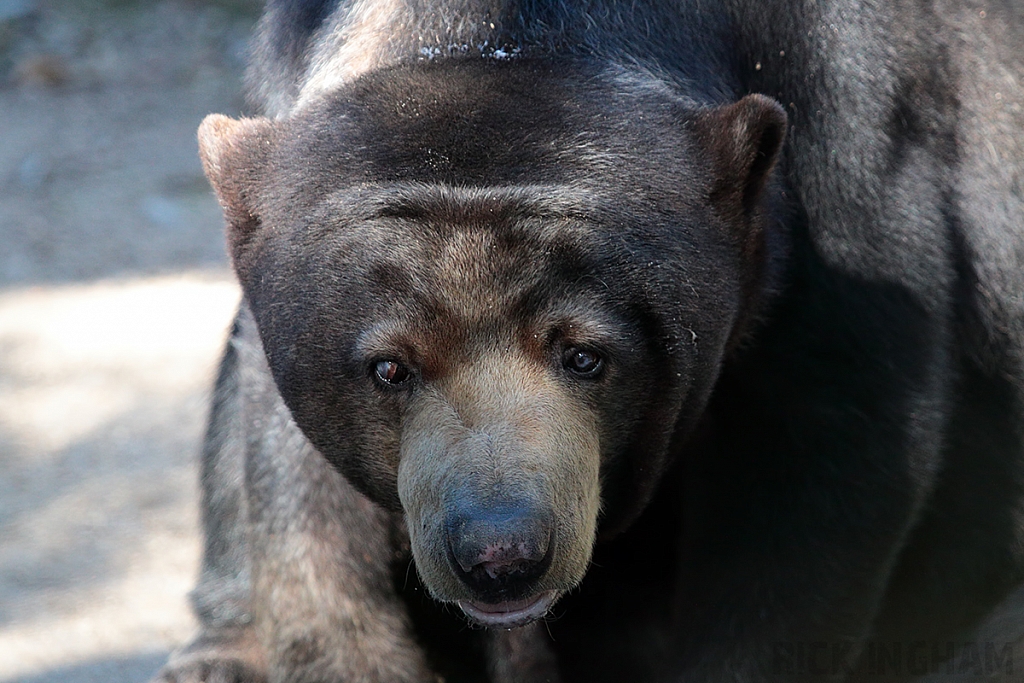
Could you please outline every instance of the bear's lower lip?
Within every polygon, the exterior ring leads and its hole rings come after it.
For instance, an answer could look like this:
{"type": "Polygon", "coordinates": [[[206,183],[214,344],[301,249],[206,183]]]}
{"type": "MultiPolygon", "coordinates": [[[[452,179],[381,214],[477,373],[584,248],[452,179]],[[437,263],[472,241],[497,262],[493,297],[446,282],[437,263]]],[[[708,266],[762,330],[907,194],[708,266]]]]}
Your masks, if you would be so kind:
{"type": "Polygon", "coordinates": [[[557,597],[557,591],[550,590],[533,597],[517,601],[511,601],[491,604],[472,601],[458,601],[458,605],[470,619],[480,625],[491,628],[501,628],[510,629],[526,625],[544,616],[557,597]]]}

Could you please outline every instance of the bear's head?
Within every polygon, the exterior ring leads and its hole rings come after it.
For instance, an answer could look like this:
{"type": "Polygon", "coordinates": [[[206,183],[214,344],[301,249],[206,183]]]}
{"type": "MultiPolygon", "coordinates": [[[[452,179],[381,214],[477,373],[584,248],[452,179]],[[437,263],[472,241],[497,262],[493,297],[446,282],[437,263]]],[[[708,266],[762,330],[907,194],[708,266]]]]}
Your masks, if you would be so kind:
{"type": "Polygon", "coordinates": [[[757,95],[720,107],[698,107],[652,76],[619,68],[524,60],[463,60],[406,65],[369,74],[280,120],[209,117],[200,128],[201,159],[226,213],[229,249],[278,388],[298,425],[320,452],[369,498],[405,514],[417,568],[435,599],[458,603],[477,624],[515,627],[537,618],[585,575],[596,538],[623,528],[640,513],[687,430],[701,413],[725,356],[759,306],[780,240],[766,219],[765,190],[782,141],[786,115],[775,102],[757,95]]]}

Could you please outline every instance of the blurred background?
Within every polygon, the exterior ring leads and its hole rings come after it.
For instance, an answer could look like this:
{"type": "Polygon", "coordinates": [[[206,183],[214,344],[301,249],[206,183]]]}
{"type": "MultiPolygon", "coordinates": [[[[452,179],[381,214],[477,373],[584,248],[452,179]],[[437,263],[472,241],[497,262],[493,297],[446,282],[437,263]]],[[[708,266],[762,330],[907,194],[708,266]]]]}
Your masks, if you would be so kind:
{"type": "Polygon", "coordinates": [[[220,213],[197,160],[195,130],[205,114],[244,112],[240,83],[248,38],[258,13],[257,0],[0,0],[0,683],[144,682],[195,629],[185,598],[198,570],[197,456],[216,360],[239,295],[223,253],[220,213]]]}

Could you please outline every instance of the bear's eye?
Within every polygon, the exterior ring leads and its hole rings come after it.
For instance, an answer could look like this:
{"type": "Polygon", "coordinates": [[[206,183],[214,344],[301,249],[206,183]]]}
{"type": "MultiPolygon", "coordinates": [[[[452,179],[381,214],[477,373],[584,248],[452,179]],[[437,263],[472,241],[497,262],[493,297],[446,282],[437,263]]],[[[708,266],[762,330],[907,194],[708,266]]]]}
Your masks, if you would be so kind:
{"type": "Polygon", "coordinates": [[[591,350],[573,347],[566,350],[563,357],[563,366],[572,373],[578,376],[588,378],[593,378],[598,376],[603,368],[603,360],[599,354],[591,350]]]}
{"type": "Polygon", "coordinates": [[[374,368],[377,379],[386,384],[391,385],[399,385],[407,381],[411,376],[411,371],[405,365],[393,360],[381,360],[376,363],[374,368]]]}

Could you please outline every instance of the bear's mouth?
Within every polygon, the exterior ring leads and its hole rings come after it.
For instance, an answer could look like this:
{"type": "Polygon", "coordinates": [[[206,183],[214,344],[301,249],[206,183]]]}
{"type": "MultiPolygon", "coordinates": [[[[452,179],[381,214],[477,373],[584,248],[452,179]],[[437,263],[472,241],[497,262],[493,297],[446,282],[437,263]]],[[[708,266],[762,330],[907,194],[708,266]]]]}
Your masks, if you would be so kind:
{"type": "Polygon", "coordinates": [[[558,590],[549,590],[532,597],[521,600],[500,602],[492,604],[466,600],[458,601],[458,605],[471,620],[479,625],[490,628],[499,628],[510,629],[526,625],[544,616],[558,597],[558,590]]]}

